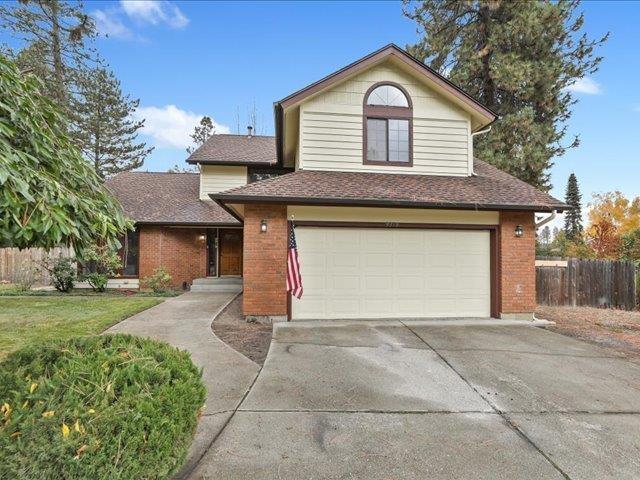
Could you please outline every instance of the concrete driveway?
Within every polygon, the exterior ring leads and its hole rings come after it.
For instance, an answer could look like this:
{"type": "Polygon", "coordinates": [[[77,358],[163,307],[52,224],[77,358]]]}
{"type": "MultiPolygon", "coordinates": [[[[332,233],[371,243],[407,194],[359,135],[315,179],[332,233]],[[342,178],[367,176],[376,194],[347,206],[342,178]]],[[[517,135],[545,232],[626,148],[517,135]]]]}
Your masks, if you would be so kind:
{"type": "Polygon", "coordinates": [[[491,322],[386,321],[382,322],[314,322],[277,325],[268,359],[251,390],[191,477],[198,479],[565,479],[640,479],[640,367],[614,353],[550,332],[529,326],[491,322]]]}

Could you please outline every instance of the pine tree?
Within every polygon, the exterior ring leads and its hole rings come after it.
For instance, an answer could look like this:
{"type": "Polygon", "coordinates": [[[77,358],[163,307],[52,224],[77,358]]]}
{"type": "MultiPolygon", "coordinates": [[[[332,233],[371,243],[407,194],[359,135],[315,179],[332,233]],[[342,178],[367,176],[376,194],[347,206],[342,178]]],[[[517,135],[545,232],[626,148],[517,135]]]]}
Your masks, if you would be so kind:
{"type": "Polygon", "coordinates": [[[138,108],[139,100],[133,100],[127,95],[123,95],[120,84],[112,72],[101,67],[87,72],[81,78],[79,95],[73,101],[74,139],[83,152],[85,157],[93,164],[96,171],[103,178],[142,166],[144,159],[154,149],[143,142],[136,142],[137,133],[144,124],[144,120],[138,121],[132,119],[132,113],[138,108]]]}
{"type": "MultiPolygon", "coordinates": [[[[87,46],[86,40],[96,37],[95,22],[84,12],[81,2],[71,3],[58,0],[25,0],[18,2],[8,3],[0,6],[0,27],[6,30],[23,43],[23,49],[13,56],[21,70],[30,70],[42,79],[46,88],[44,92],[67,112],[73,93],[77,74],[89,64],[96,62],[97,58],[93,49],[87,46]]],[[[12,52],[11,48],[5,47],[4,52],[12,52]]]]}
{"type": "Polygon", "coordinates": [[[568,180],[566,189],[565,202],[572,207],[565,214],[565,224],[564,229],[567,239],[572,240],[576,240],[581,237],[583,230],[581,208],[581,195],[580,193],[577,179],[574,173],[571,173],[568,180]]]}
{"type": "Polygon", "coordinates": [[[415,6],[405,0],[405,15],[416,21],[423,34],[417,44],[408,47],[409,52],[442,73],[449,72],[449,79],[500,115],[501,119],[493,127],[490,133],[476,137],[475,152],[477,156],[535,186],[546,190],[550,189],[549,174],[552,158],[563,154],[565,150],[578,145],[577,137],[567,144],[563,143],[572,106],[576,101],[568,87],[577,80],[596,71],[602,59],[594,53],[596,48],[606,41],[608,34],[596,41],[581,33],[585,16],[576,13],[578,1],[521,1],[480,0],[460,1],[425,0],[415,6]]]}
{"type": "Polygon", "coordinates": [[[186,148],[187,153],[191,154],[200,146],[205,143],[208,138],[216,132],[215,127],[211,118],[205,115],[200,121],[199,125],[195,126],[194,131],[191,136],[195,144],[186,148]]]}

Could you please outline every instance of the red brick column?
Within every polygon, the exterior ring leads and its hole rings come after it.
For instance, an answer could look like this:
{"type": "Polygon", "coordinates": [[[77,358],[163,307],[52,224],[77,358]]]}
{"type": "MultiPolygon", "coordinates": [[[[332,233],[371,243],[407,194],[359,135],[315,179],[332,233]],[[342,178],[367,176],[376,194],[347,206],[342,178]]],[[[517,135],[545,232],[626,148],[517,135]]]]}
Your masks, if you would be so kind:
{"type": "Polygon", "coordinates": [[[253,205],[247,204],[244,211],[243,278],[244,287],[243,300],[243,313],[247,316],[283,317],[287,315],[286,272],[287,240],[287,227],[286,206],[270,205],[253,205]],[[261,232],[261,220],[267,220],[267,232],[261,232]]]}
{"type": "Polygon", "coordinates": [[[206,234],[205,229],[195,228],[174,228],[159,226],[143,226],[139,227],[140,234],[139,239],[139,276],[141,280],[146,276],[151,275],[156,268],[164,266],[172,277],[172,286],[180,289],[185,281],[190,285],[194,278],[206,277],[206,262],[207,258],[206,243],[202,236],[206,234]]]}
{"type": "Polygon", "coordinates": [[[533,212],[502,211],[500,217],[499,253],[501,290],[500,294],[501,306],[501,317],[506,318],[525,318],[530,319],[535,309],[536,298],[535,287],[535,221],[533,212]],[[522,237],[516,237],[515,230],[518,225],[522,226],[524,233],[522,237]]]}

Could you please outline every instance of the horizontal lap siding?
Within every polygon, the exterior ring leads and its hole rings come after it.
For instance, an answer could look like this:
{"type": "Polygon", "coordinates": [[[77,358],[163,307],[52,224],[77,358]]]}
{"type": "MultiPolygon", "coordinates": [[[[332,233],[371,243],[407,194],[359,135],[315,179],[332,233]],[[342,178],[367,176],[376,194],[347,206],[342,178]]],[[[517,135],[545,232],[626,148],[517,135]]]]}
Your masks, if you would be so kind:
{"type": "Polygon", "coordinates": [[[243,166],[220,166],[204,165],[201,167],[200,182],[200,199],[205,200],[210,200],[208,194],[219,192],[247,184],[247,168],[243,166]]]}
{"type": "Polygon", "coordinates": [[[383,65],[361,74],[302,105],[300,121],[300,168],[311,170],[329,170],[424,174],[429,175],[467,175],[469,171],[469,162],[472,157],[470,148],[469,121],[467,114],[449,104],[428,88],[417,83],[411,76],[383,65]],[[363,165],[363,108],[364,94],[373,83],[386,80],[402,84],[410,94],[414,106],[413,129],[413,167],[390,167],[375,165],[363,165]]]}

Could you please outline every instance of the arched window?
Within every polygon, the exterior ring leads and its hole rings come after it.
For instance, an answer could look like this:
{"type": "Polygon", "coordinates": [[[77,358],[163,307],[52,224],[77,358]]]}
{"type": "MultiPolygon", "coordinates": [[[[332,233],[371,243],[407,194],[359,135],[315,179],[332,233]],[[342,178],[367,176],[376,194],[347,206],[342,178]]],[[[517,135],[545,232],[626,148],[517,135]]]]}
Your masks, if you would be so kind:
{"type": "Polygon", "coordinates": [[[406,91],[399,85],[384,82],[373,85],[365,94],[364,107],[363,164],[370,164],[412,166],[412,105],[411,100],[406,91]]]}

